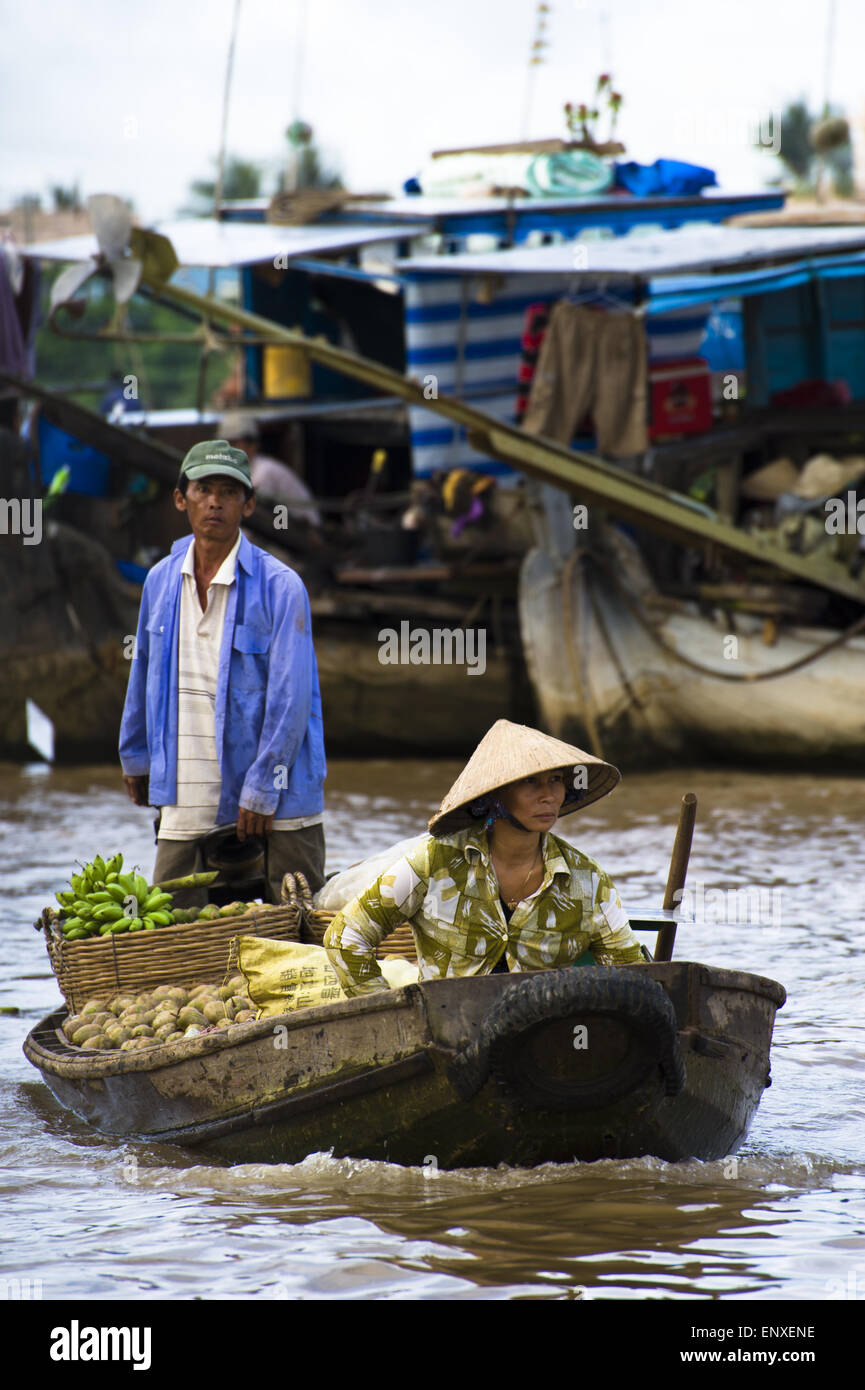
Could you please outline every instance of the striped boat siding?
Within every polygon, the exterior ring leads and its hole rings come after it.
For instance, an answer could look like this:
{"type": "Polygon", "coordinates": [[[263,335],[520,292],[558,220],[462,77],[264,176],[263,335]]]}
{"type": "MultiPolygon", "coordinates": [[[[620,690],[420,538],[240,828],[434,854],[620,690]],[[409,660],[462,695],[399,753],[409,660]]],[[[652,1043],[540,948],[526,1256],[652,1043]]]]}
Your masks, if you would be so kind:
{"type": "MultiPolygon", "coordinates": [[[[438,393],[455,395],[473,402],[503,423],[514,424],[522,334],[527,307],[538,302],[553,303],[569,291],[569,283],[559,275],[514,275],[496,278],[492,303],[479,302],[479,294],[486,297],[491,287],[490,276],[409,275],[405,276],[405,324],[408,373],[438,393]]],[[[412,407],[409,412],[413,473],[421,478],[439,470],[463,467],[494,473],[504,484],[520,476],[509,467],[474,450],[466,443],[465,430],[430,411],[412,407]]],[[[651,361],[662,361],[697,354],[704,332],[710,306],[655,316],[646,319],[651,361]]],[[[634,298],[631,287],[616,292],[624,300],[634,298]]]]}

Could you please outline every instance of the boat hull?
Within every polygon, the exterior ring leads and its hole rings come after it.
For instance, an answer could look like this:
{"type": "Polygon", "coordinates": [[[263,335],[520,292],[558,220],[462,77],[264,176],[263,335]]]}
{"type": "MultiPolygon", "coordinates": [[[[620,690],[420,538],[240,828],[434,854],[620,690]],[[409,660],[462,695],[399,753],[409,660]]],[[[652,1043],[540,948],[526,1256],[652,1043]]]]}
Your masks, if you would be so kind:
{"type": "MultiPolygon", "coordinates": [[[[523,988],[532,977],[495,976],[434,982],[248,1024],[144,1052],[92,1055],[69,1047],[57,1030],[65,1014],[52,1014],[29,1035],[24,1050],[58,1100],[102,1133],[199,1149],[227,1162],[296,1162],[316,1151],[438,1168],[621,1158],[651,1154],[666,1160],[719,1158],[736,1149],[746,1135],[769,1077],[769,1052],[775,1011],[785,1000],[782,986],[760,977],[683,962],[622,967],[659,983],[674,1008],[676,1037],[684,1065],[684,1087],[672,1095],[657,1065],[637,1077],[626,1094],[605,1098],[603,1083],[591,1103],[563,1109],[522,1097],[499,1074],[486,1077],[473,1095],[464,1098],[454,1080],[454,1064],[506,991],[523,988]]],[[[597,1058],[583,1061],[569,1041],[583,1015],[576,1009],[571,1016],[539,1024],[533,1031],[550,1048],[572,1047],[568,1067],[597,1066],[597,1058]]],[[[544,976],[572,976],[574,972],[550,971],[544,976]]]]}
{"type": "Polygon", "coordinates": [[[750,615],[736,615],[736,633],[726,623],[686,610],[660,615],[642,600],[650,596],[619,536],[619,555],[632,564],[621,564],[617,577],[575,564],[563,566],[542,550],[531,551],[524,564],[520,587],[520,618],[525,658],[545,729],[587,747],[615,749],[617,759],[633,767],[683,758],[737,760],[750,765],[865,765],[865,708],[860,696],[865,678],[865,637],[860,636],[787,674],[766,679],[772,672],[809,658],[837,634],[825,629],[794,627],[783,630],[771,646],[763,642],[763,622],[750,615]]]}

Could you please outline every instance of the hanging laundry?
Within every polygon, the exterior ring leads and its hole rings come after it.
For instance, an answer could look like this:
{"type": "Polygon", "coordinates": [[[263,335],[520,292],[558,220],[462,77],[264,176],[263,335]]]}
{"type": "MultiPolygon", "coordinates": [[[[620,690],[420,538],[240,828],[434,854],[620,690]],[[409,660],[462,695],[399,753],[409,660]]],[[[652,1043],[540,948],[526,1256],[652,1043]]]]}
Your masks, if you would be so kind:
{"type": "MultiPolygon", "coordinates": [[[[5,253],[0,249],[0,367],[13,374],[21,376],[29,376],[29,370],[27,344],[16,306],[16,292],[5,253]]],[[[19,282],[18,291],[23,287],[19,282]]]]}
{"type": "Polygon", "coordinates": [[[612,457],[625,457],[644,451],[648,446],[647,417],[648,395],[648,344],[643,319],[632,314],[601,312],[564,300],[554,305],[540,354],[522,427],[528,432],[569,444],[585,412],[591,408],[595,422],[599,453],[612,457]]]}
{"type": "Polygon", "coordinates": [[[540,350],[549,320],[550,306],[546,301],[529,305],[525,312],[524,328],[521,337],[521,360],[517,375],[518,391],[516,402],[515,422],[520,425],[528,405],[531,386],[535,374],[540,350]]]}

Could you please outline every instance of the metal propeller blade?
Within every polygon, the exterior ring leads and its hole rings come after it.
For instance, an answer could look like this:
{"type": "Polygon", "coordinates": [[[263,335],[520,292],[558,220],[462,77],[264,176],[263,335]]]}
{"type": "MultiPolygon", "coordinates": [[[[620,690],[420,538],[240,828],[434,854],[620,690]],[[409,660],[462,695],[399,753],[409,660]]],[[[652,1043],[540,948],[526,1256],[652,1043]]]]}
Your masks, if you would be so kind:
{"type": "Polygon", "coordinates": [[[140,283],[142,271],[142,261],[128,253],[133,230],[131,212],[121,198],[110,194],[90,195],[87,201],[89,215],[98,247],[98,254],[82,264],[75,265],[62,272],[52,287],[50,305],[52,314],[61,305],[71,306],[70,302],[86,282],[98,271],[107,268],[112,277],[116,302],[123,305],[129,301],[140,283]]]}
{"type": "Polygon", "coordinates": [[[92,227],[101,253],[110,261],[124,257],[128,251],[132,229],[132,218],[128,206],[117,195],[105,194],[88,196],[87,205],[92,227]]]}
{"type": "Polygon", "coordinates": [[[60,305],[72,300],[77,292],[94,273],[97,267],[94,259],[68,266],[57,278],[52,285],[50,297],[50,309],[52,313],[60,305]]]}

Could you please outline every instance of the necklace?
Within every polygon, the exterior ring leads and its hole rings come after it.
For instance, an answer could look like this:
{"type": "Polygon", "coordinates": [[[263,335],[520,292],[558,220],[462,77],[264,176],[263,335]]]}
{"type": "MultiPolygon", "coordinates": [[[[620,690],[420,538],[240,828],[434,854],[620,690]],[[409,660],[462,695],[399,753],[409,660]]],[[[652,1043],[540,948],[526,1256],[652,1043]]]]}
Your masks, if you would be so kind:
{"type": "Polygon", "coordinates": [[[513,899],[503,899],[508,907],[512,912],[522,899],[522,895],[529,880],[535,869],[538,855],[537,854],[533,860],[529,870],[520,888],[518,896],[513,899]]]}

